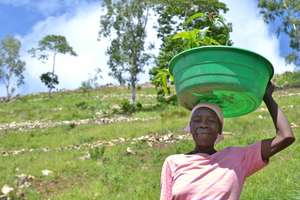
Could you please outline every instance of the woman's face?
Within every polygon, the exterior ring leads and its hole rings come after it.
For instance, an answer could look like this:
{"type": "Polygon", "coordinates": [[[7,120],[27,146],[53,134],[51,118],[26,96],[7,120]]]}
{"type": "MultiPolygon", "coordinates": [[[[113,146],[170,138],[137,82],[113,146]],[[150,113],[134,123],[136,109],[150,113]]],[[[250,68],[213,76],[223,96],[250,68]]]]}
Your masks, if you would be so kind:
{"type": "Polygon", "coordinates": [[[192,135],[195,142],[198,146],[205,146],[210,147],[214,145],[215,140],[216,140],[219,133],[221,133],[221,124],[219,119],[216,113],[212,110],[208,108],[202,107],[201,107],[194,112],[191,118],[190,125],[192,135]]]}

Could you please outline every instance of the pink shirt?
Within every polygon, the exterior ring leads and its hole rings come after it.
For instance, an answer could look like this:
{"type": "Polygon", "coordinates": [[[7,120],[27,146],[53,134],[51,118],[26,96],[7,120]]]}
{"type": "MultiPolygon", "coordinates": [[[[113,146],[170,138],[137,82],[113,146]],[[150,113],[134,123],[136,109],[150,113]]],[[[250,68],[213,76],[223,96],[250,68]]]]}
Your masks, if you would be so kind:
{"type": "Polygon", "coordinates": [[[160,200],[238,200],[240,196],[245,179],[268,164],[268,162],[263,162],[261,155],[261,141],[244,147],[228,147],[211,155],[200,153],[191,155],[179,154],[168,156],[163,164],[161,176],[161,191],[160,200]]]}

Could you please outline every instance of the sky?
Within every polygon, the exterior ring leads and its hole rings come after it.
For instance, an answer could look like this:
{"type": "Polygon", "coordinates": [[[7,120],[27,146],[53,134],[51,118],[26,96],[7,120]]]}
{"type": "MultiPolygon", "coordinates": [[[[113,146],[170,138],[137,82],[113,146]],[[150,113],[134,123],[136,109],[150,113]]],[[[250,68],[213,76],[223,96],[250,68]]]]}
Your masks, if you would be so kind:
{"type": "MultiPolygon", "coordinates": [[[[109,44],[110,40],[106,38],[97,41],[99,28],[99,21],[100,17],[104,12],[101,8],[100,0],[0,0],[0,23],[5,25],[0,27],[0,39],[9,34],[14,36],[20,40],[22,44],[20,55],[22,60],[26,61],[25,84],[16,90],[18,94],[26,94],[47,91],[47,89],[41,82],[39,78],[41,74],[51,70],[51,59],[44,64],[29,55],[27,51],[32,48],[37,46],[38,41],[47,34],[55,34],[64,35],[70,44],[78,55],[76,57],[68,55],[58,55],[56,59],[56,74],[58,75],[60,83],[57,89],[75,89],[80,87],[81,83],[92,77],[96,68],[100,67],[102,69],[100,85],[110,83],[117,84],[117,81],[108,75],[109,70],[107,64],[108,57],[104,54],[109,44]]],[[[288,41],[285,37],[277,38],[274,32],[274,27],[265,24],[256,6],[256,1],[250,0],[240,0],[238,5],[235,0],[220,0],[227,4],[229,10],[225,15],[226,21],[233,23],[233,31],[230,38],[234,41],[234,46],[248,49],[256,52],[264,56],[272,62],[276,73],[280,73],[293,70],[295,66],[285,64],[284,57],[288,51],[288,41]]],[[[151,52],[155,55],[158,55],[158,50],[161,43],[157,37],[155,31],[152,27],[156,24],[156,17],[151,15],[147,28],[147,43],[155,43],[155,49],[151,52]]],[[[139,75],[139,83],[149,82],[149,77],[148,73],[151,66],[146,66],[144,74],[139,75]]],[[[0,96],[5,96],[6,92],[3,84],[0,82],[0,96]]]]}

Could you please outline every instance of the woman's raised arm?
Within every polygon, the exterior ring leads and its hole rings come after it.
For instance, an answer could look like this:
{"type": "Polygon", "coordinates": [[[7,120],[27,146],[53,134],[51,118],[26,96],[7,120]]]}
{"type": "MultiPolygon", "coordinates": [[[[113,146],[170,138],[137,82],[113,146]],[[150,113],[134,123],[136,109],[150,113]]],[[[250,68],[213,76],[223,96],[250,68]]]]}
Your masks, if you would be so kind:
{"type": "Polygon", "coordinates": [[[262,143],[262,156],[263,160],[268,160],[270,157],[284,149],[290,145],[295,141],[295,137],[288,121],[281,109],[278,106],[278,105],[273,98],[272,95],[273,92],[275,87],[274,87],[273,83],[269,82],[263,99],[268,109],[273,121],[276,131],[276,136],[272,138],[263,140],[262,143]]]}

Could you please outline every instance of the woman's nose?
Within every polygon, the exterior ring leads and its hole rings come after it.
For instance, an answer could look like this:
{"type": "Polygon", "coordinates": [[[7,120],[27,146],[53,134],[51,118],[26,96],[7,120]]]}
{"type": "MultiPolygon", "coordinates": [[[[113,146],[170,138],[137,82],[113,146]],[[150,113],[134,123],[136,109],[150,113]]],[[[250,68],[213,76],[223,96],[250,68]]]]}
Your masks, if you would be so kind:
{"type": "Polygon", "coordinates": [[[199,125],[201,128],[207,128],[208,126],[207,122],[204,120],[202,120],[199,125]]]}

